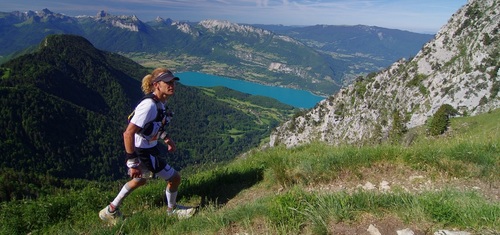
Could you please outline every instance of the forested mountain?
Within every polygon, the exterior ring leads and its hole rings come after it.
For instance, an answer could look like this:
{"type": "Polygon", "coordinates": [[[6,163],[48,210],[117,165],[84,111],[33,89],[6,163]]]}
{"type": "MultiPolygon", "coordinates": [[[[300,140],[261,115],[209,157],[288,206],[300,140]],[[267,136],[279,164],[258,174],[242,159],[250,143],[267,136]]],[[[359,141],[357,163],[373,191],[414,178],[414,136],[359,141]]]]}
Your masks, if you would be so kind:
{"type": "MultiPolygon", "coordinates": [[[[0,99],[1,107],[0,128],[4,131],[0,134],[1,170],[11,168],[19,172],[36,172],[64,178],[108,179],[123,177],[126,170],[124,166],[122,133],[127,123],[126,118],[143,94],[140,89],[140,79],[150,71],[129,59],[119,55],[99,50],[83,37],[72,35],[50,35],[43,40],[36,51],[6,62],[0,66],[0,99]]],[[[275,112],[285,115],[291,115],[295,108],[264,97],[252,97],[223,89],[205,90],[184,86],[180,83],[177,87],[176,95],[169,101],[169,107],[175,114],[170,131],[177,144],[179,151],[169,156],[169,161],[179,169],[188,164],[230,160],[239,154],[257,145],[269,134],[269,130],[286,117],[264,112],[275,112]],[[242,101],[239,108],[224,101],[228,97],[235,99],[239,97],[242,101]],[[255,104],[250,108],[242,104],[252,99],[255,104]]]]}
{"type": "Polygon", "coordinates": [[[328,27],[320,34],[313,36],[312,32],[317,33],[318,26],[292,29],[287,31],[274,31],[248,25],[241,25],[221,20],[206,20],[195,23],[180,22],[159,18],[150,22],[143,22],[135,16],[115,16],[103,11],[94,16],[71,17],[45,9],[38,11],[0,13],[0,45],[0,62],[13,57],[29,46],[34,45],[48,35],[55,34],[73,34],[83,36],[99,49],[120,53],[137,61],[149,62],[153,60],[160,61],[175,71],[196,71],[277,86],[283,86],[308,90],[317,94],[330,95],[359,75],[379,70],[389,65],[397,59],[413,55],[432,36],[366,26],[328,27]],[[356,50],[352,50],[353,43],[360,46],[356,50]],[[380,47],[381,44],[390,44],[391,46],[380,47]],[[356,40],[344,40],[352,37],[356,40]]]}

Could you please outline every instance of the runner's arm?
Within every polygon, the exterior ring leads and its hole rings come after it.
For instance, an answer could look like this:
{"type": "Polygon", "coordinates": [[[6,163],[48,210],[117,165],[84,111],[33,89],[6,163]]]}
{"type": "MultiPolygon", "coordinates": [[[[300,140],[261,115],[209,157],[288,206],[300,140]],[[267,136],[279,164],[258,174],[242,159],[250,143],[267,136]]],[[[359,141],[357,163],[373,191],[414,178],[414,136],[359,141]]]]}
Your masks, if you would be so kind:
{"type": "Polygon", "coordinates": [[[141,128],[130,122],[127,127],[124,133],[123,132],[123,137],[125,150],[127,154],[134,154],[135,149],[134,140],[134,135],[141,130],[141,128]]]}

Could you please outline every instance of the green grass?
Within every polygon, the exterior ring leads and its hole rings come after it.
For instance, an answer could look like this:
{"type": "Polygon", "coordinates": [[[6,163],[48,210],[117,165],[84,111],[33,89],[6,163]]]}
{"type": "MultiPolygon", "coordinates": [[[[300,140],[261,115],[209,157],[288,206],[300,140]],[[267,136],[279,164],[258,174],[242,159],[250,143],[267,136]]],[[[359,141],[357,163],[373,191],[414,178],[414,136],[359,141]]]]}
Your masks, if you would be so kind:
{"type": "Polygon", "coordinates": [[[480,191],[471,189],[443,188],[436,190],[424,190],[417,193],[395,188],[391,192],[368,191],[358,189],[330,191],[311,191],[306,188],[330,183],[337,179],[353,179],[372,180],[362,171],[385,165],[402,167],[438,178],[447,177],[456,180],[473,180],[486,183],[493,189],[499,188],[500,154],[500,109],[474,117],[456,118],[451,120],[451,131],[442,136],[430,137],[420,134],[411,146],[383,145],[361,147],[355,146],[331,146],[321,143],[314,143],[290,149],[279,147],[262,150],[255,149],[245,156],[224,165],[207,165],[185,171],[179,197],[181,204],[200,205],[200,210],[193,218],[182,220],[166,216],[163,198],[165,183],[160,180],[152,180],[145,186],[133,192],[125,201],[121,209],[126,219],[114,227],[105,226],[97,216],[98,211],[111,201],[125,181],[105,183],[89,183],[87,187],[77,190],[69,190],[35,200],[23,200],[7,202],[0,205],[0,234],[228,234],[242,233],[257,234],[334,234],[336,225],[342,224],[353,227],[367,215],[377,218],[393,215],[409,227],[425,227],[428,233],[433,233],[438,229],[463,230],[478,234],[488,233],[497,235],[500,231],[500,204],[498,199],[489,198],[480,191]]]}

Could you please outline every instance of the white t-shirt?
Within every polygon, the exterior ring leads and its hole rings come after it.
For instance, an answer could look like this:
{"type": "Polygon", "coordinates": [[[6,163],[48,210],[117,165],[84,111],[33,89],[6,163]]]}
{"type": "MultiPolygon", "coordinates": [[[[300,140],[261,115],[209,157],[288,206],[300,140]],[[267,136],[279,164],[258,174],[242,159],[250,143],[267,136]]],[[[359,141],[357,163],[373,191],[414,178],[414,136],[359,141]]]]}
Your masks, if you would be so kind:
{"type": "MultiPolygon", "coordinates": [[[[154,120],[157,116],[158,108],[164,109],[163,103],[159,102],[155,103],[153,99],[148,98],[141,101],[137,106],[135,110],[135,113],[130,122],[142,128],[148,123],[154,120]]],[[[135,133],[135,147],[142,148],[150,148],[156,146],[158,137],[158,132],[161,126],[161,121],[157,122],[153,122],[153,129],[151,133],[146,136],[135,133]]]]}

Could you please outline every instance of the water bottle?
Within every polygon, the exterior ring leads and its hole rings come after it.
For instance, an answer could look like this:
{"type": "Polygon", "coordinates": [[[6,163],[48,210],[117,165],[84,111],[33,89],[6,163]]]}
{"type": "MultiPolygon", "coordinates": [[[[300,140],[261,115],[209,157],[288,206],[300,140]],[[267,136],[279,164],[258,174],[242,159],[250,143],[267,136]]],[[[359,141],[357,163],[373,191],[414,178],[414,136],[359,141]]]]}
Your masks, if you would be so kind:
{"type": "Polygon", "coordinates": [[[140,178],[148,179],[153,178],[154,174],[149,170],[147,168],[143,167],[144,168],[141,168],[142,177],[140,178]]]}

